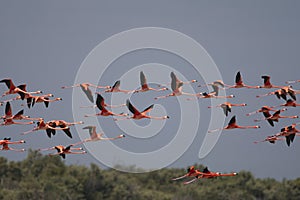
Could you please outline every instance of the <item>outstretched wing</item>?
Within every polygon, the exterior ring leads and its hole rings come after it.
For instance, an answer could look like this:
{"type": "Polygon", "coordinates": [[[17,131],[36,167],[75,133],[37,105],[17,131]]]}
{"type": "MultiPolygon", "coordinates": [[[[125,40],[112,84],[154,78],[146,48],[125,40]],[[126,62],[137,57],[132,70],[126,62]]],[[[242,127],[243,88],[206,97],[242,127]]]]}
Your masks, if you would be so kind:
{"type": "Polygon", "coordinates": [[[134,114],[140,114],[140,112],[133,106],[129,100],[130,99],[127,99],[126,104],[126,105],[130,111],[131,112],[134,114]]]}
{"type": "Polygon", "coordinates": [[[0,81],[0,82],[4,82],[8,88],[9,89],[14,89],[15,87],[15,86],[12,81],[11,79],[4,79],[0,81]]]}
{"type": "Polygon", "coordinates": [[[148,86],[147,85],[147,81],[145,76],[142,70],[140,73],[140,83],[142,87],[148,86]]]}
{"type": "Polygon", "coordinates": [[[82,129],[88,129],[89,131],[90,136],[91,138],[95,138],[97,136],[96,131],[96,126],[87,126],[82,129]]]}
{"type": "Polygon", "coordinates": [[[265,75],[260,77],[264,80],[264,85],[270,85],[271,84],[270,81],[270,76],[265,75]]]}
{"type": "Polygon", "coordinates": [[[238,71],[236,75],[236,79],[235,80],[236,84],[242,84],[243,82],[242,77],[240,71],[238,71]]]}
{"type": "Polygon", "coordinates": [[[6,105],[5,110],[5,114],[7,117],[11,117],[12,115],[12,111],[11,107],[10,102],[7,102],[6,105]]]}
{"type": "Polygon", "coordinates": [[[96,102],[96,106],[100,109],[98,110],[103,110],[104,108],[104,98],[101,96],[103,95],[97,94],[96,102]]]}
{"type": "Polygon", "coordinates": [[[234,115],[230,120],[228,124],[229,126],[229,124],[233,124],[236,123],[236,116],[234,115]]]}
{"type": "Polygon", "coordinates": [[[149,112],[153,109],[154,105],[153,103],[152,105],[151,105],[141,112],[144,114],[149,112]]]}
{"type": "Polygon", "coordinates": [[[120,85],[120,80],[119,80],[117,81],[116,81],[111,90],[118,89],[119,89],[120,85]]]}
{"type": "Polygon", "coordinates": [[[84,84],[80,84],[80,86],[82,90],[85,94],[89,100],[90,102],[94,103],[94,101],[93,97],[92,92],[88,86],[89,85],[84,84]]]}

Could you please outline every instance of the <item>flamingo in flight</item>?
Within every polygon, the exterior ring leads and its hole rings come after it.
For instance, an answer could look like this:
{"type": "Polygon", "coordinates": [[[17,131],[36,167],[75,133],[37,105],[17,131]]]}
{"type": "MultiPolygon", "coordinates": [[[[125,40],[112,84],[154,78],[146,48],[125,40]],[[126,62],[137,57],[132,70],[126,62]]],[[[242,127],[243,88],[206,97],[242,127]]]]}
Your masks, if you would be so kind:
{"type": "Polygon", "coordinates": [[[296,129],[296,125],[298,124],[292,124],[292,125],[284,127],[285,128],[282,128],[280,133],[276,134],[277,137],[285,137],[287,145],[290,146],[291,143],[293,142],[296,135],[300,135],[297,133],[300,133],[300,130],[296,129]]]}
{"type": "MultiPolygon", "coordinates": [[[[62,130],[70,128],[68,127],[60,128],[60,127],[58,128],[50,126],[50,125],[47,121],[47,124],[41,117],[37,123],[37,126],[31,130],[27,131],[22,133],[22,135],[24,135],[40,130],[46,130],[46,132],[49,138],[51,138],[51,134],[54,133],[50,130],[62,130]]],[[[52,123],[51,125],[53,125],[52,123]]]]}
{"type": "Polygon", "coordinates": [[[274,143],[279,140],[283,140],[285,139],[281,138],[276,135],[271,135],[273,136],[267,136],[264,140],[258,141],[253,142],[256,144],[263,142],[268,142],[272,144],[276,144],[274,143]]]}
{"type": "Polygon", "coordinates": [[[277,107],[281,106],[281,107],[285,106],[283,107],[295,107],[300,106],[300,104],[299,104],[295,101],[291,99],[286,100],[286,103],[284,104],[282,104],[278,106],[275,107],[277,107]]]}
{"type": "MultiPolygon", "coordinates": [[[[213,91],[209,93],[204,92],[202,93],[198,93],[196,94],[197,98],[232,98],[236,97],[233,95],[223,96],[219,96],[219,91],[220,87],[221,87],[225,86],[221,84],[220,83],[216,81],[214,82],[212,83],[214,84],[207,84],[210,85],[213,89],[213,91]]],[[[187,98],[187,100],[192,100],[192,98],[187,98]]]]}
{"type": "MultiPolygon", "coordinates": [[[[62,132],[63,130],[67,136],[71,138],[72,138],[72,135],[70,131],[70,126],[72,126],[78,124],[83,124],[83,122],[82,121],[76,122],[67,122],[63,120],[52,120],[48,122],[47,122],[50,127],[54,128],[58,127],[62,128],[62,132]]],[[[46,129],[47,134],[50,138],[52,133],[53,136],[54,135],[56,134],[56,129],[53,129],[49,128],[51,129],[46,129]]]]}
{"type": "Polygon", "coordinates": [[[272,95],[276,95],[276,96],[278,99],[283,98],[281,99],[287,100],[287,95],[290,95],[291,98],[295,100],[296,100],[296,96],[297,92],[294,90],[293,90],[291,86],[286,86],[282,87],[282,88],[275,91],[260,95],[255,96],[258,98],[272,95]]]}
{"type": "Polygon", "coordinates": [[[260,87],[258,86],[251,86],[244,84],[240,71],[238,71],[236,75],[235,81],[235,85],[229,86],[231,85],[226,85],[225,83],[225,87],[226,86],[229,88],[251,88],[256,89],[260,87]]]}
{"type": "Polygon", "coordinates": [[[97,94],[96,103],[96,105],[101,112],[94,114],[89,115],[85,115],[85,117],[98,116],[126,116],[128,115],[123,113],[117,114],[110,111],[105,108],[104,98],[100,95],[102,94],[97,94]]]}
{"type": "MultiPolygon", "coordinates": [[[[176,81],[177,83],[181,83],[182,85],[186,84],[190,84],[193,83],[198,82],[198,81],[194,79],[188,81],[184,81],[180,80],[176,75],[176,81]]],[[[172,85],[172,79],[170,84],[170,82],[165,85],[172,85]]],[[[164,85],[162,84],[160,85],[158,86],[161,87],[164,85]]]]}
{"type": "Polygon", "coordinates": [[[12,139],[9,137],[7,138],[3,138],[5,139],[0,140],[0,145],[2,145],[2,146],[1,150],[3,151],[7,151],[9,150],[19,152],[23,152],[26,150],[24,149],[16,149],[9,147],[9,144],[21,144],[26,142],[24,140],[14,141],[9,141],[12,139]]]}
{"type": "Polygon", "coordinates": [[[270,111],[263,112],[263,115],[266,117],[262,119],[256,119],[253,121],[258,122],[263,120],[267,120],[271,126],[274,126],[274,122],[278,122],[280,118],[291,118],[291,119],[295,118],[299,118],[299,117],[295,115],[296,116],[282,116],[280,115],[281,111],[285,111],[287,109],[280,109],[282,110],[278,110],[272,115],[268,112],[270,111]]]}
{"type": "Polygon", "coordinates": [[[82,83],[80,84],[76,84],[72,86],[64,86],[60,88],[64,89],[69,88],[80,87],[89,100],[90,102],[94,103],[93,95],[92,92],[89,87],[100,88],[105,88],[107,89],[112,87],[108,86],[99,86],[89,83],[82,83]]]}
{"type": "Polygon", "coordinates": [[[249,116],[257,113],[271,111],[275,111],[277,110],[273,109],[275,107],[266,106],[264,106],[259,109],[253,112],[247,113],[246,116],[249,116]]]}
{"type": "Polygon", "coordinates": [[[189,181],[183,183],[186,185],[192,183],[201,178],[208,178],[206,179],[213,178],[227,176],[236,176],[238,173],[235,172],[229,173],[211,172],[207,167],[205,167],[202,172],[193,179],[189,181]]]}
{"type": "Polygon", "coordinates": [[[264,80],[264,84],[261,86],[258,87],[260,88],[264,88],[268,89],[273,88],[282,88],[285,86],[277,86],[272,84],[270,80],[271,78],[271,77],[267,75],[264,75],[260,77],[264,80]]]}
{"type": "Polygon", "coordinates": [[[191,167],[187,168],[187,173],[182,176],[171,179],[174,181],[182,179],[188,177],[195,177],[203,173],[200,172],[202,171],[200,171],[194,168],[196,167],[193,166],[189,166],[191,167]]]}
{"type": "MultiPolygon", "coordinates": [[[[238,104],[233,104],[229,102],[225,102],[225,103],[220,104],[214,107],[218,107],[222,108],[225,115],[226,116],[228,116],[228,113],[231,112],[232,107],[235,106],[247,106],[247,105],[246,103],[238,104]]],[[[212,106],[207,107],[210,108],[212,108],[212,106]]]]}
{"type": "Polygon", "coordinates": [[[103,91],[105,92],[96,92],[96,94],[109,93],[117,92],[121,92],[126,94],[134,92],[136,90],[126,90],[120,89],[120,87],[121,81],[119,80],[117,81],[116,81],[112,87],[109,89],[103,91]]]}
{"type": "Polygon", "coordinates": [[[4,79],[0,81],[0,83],[5,83],[8,88],[8,90],[7,91],[3,93],[2,97],[3,97],[10,94],[16,94],[18,93],[21,97],[22,101],[24,98],[26,93],[29,93],[25,91],[20,88],[24,88],[24,85],[26,86],[25,84],[21,85],[20,85],[16,87],[12,81],[11,79],[4,79]]]}
{"type": "MultiPolygon", "coordinates": [[[[34,120],[32,121],[36,120],[39,120],[39,118],[32,118],[28,116],[24,116],[23,113],[24,115],[24,109],[20,111],[16,114],[8,118],[10,118],[14,120],[34,120]]],[[[0,119],[5,119],[9,116],[5,115],[3,116],[1,116],[0,119]]]]}
{"type": "MultiPolygon", "coordinates": [[[[17,100],[22,100],[27,99],[33,96],[31,95],[34,94],[42,94],[43,92],[39,90],[34,92],[28,92],[26,88],[26,84],[23,85],[21,85],[17,87],[26,92],[25,94],[24,92],[22,96],[20,95],[14,98],[3,101],[4,102],[9,102],[17,100]]],[[[28,106],[30,109],[30,106],[31,102],[28,106]]],[[[27,101],[28,103],[28,100],[27,101]]]]}
{"type": "Polygon", "coordinates": [[[167,90],[169,89],[165,87],[157,89],[155,88],[149,87],[148,83],[147,85],[147,80],[142,70],[140,73],[140,80],[141,88],[137,90],[134,91],[134,93],[142,92],[151,91],[149,90],[156,91],[162,91],[167,90]]]}
{"type": "Polygon", "coordinates": [[[80,147],[81,148],[73,148],[74,145],[72,144],[70,145],[66,147],[62,146],[64,145],[59,145],[49,148],[43,149],[39,149],[39,151],[58,150],[57,151],[57,153],[49,154],[49,156],[53,156],[58,155],[62,157],[64,160],[66,156],[66,154],[84,154],[88,152],[82,150],[84,149],[80,147]],[[77,151],[71,151],[73,150],[79,150],[77,151]]]}
{"type": "Polygon", "coordinates": [[[171,75],[171,88],[173,92],[170,94],[163,96],[155,97],[155,99],[168,98],[166,97],[175,96],[185,95],[192,96],[197,96],[197,94],[193,94],[184,92],[182,92],[182,87],[184,83],[185,82],[180,81],[176,76],[174,72],[171,72],[170,77],[171,75]]]}
{"type": "Polygon", "coordinates": [[[160,120],[164,120],[169,118],[169,116],[162,116],[160,117],[150,116],[146,114],[148,113],[153,109],[154,105],[154,104],[151,105],[145,109],[141,112],[136,109],[131,103],[129,100],[130,99],[127,99],[126,104],[129,110],[133,115],[133,116],[123,118],[119,119],[113,119],[116,121],[127,119],[133,119],[137,120],[145,118],[152,119],[160,120]]]}
{"type": "Polygon", "coordinates": [[[224,88],[225,86],[224,82],[221,80],[218,80],[214,81],[214,82],[202,85],[198,85],[198,87],[211,86],[219,86],[220,88],[224,88]]]}
{"type": "Polygon", "coordinates": [[[32,96],[28,98],[27,99],[27,103],[28,107],[30,107],[29,105],[31,102],[32,106],[31,104],[32,108],[35,104],[36,103],[44,103],[46,108],[48,108],[50,102],[60,101],[63,99],[61,98],[49,99],[49,97],[53,97],[55,95],[51,94],[45,94],[47,95],[36,96],[32,96]]]}
{"type": "Polygon", "coordinates": [[[82,129],[86,129],[89,130],[90,138],[88,138],[78,143],[76,143],[76,145],[87,142],[95,141],[108,140],[114,140],[122,138],[126,137],[124,136],[126,135],[122,134],[112,138],[103,137],[104,133],[103,132],[99,133],[96,132],[96,126],[87,126],[82,129]]]}
{"type": "Polygon", "coordinates": [[[215,132],[221,130],[235,129],[239,128],[237,129],[256,129],[261,127],[259,126],[243,126],[237,125],[236,120],[236,116],[233,116],[230,120],[227,126],[226,127],[213,130],[207,131],[210,133],[215,132]]]}
{"type": "Polygon", "coordinates": [[[0,124],[0,126],[6,126],[14,124],[18,124],[23,125],[31,124],[35,123],[33,121],[25,122],[17,122],[13,120],[14,118],[17,119],[24,113],[21,111],[15,115],[13,117],[12,113],[12,109],[10,103],[11,102],[7,102],[5,108],[5,115],[0,118],[3,118],[4,120],[4,122],[0,124]]]}

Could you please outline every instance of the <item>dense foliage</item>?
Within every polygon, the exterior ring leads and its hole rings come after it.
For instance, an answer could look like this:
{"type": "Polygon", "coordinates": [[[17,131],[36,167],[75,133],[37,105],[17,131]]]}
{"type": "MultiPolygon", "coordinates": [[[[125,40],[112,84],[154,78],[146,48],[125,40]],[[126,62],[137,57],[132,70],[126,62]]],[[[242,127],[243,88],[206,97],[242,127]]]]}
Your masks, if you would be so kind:
{"type": "MultiPolygon", "coordinates": [[[[225,177],[214,179],[201,180],[195,183],[188,185],[183,185],[181,181],[175,182],[170,179],[179,176],[186,172],[184,169],[163,169],[155,172],[138,174],[124,173],[112,169],[106,170],[100,169],[97,165],[93,164],[89,167],[64,164],[60,157],[53,157],[45,156],[35,151],[30,151],[27,158],[21,162],[8,161],[6,158],[0,157],[0,199],[29,199],[34,200],[47,199],[51,200],[82,199],[135,199],[139,200],[143,199],[172,199],[176,200],[183,199],[187,200],[198,199],[221,199],[219,200],[232,199],[299,199],[300,195],[300,178],[293,180],[283,180],[281,183],[273,179],[255,179],[251,173],[243,171],[237,176],[233,177],[225,177]]],[[[203,166],[197,166],[197,168],[203,168],[203,166]]]]}

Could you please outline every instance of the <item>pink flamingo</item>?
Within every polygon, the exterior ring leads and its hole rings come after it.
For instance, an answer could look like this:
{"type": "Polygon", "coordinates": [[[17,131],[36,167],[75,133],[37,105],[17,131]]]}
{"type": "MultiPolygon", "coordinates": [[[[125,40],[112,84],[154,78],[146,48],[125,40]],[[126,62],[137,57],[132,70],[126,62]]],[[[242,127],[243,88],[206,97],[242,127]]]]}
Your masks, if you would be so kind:
{"type": "Polygon", "coordinates": [[[186,93],[187,92],[182,92],[182,87],[184,83],[185,82],[180,81],[176,76],[174,73],[175,72],[171,72],[170,77],[171,75],[171,87],[173,92],[170,94],[164,96],[156,97],[154,98],[157,99],[166,98],[172,96],[188,95],[189,96],[197,96],[196,94],[186,93]]]}
{"type": "Polygon", "coordinates": [[[85,115],[85,117],[96,116],[101,116],[99,115],[104,116],[126,116],[128,115],[123,113],[117,114],[110,111],[105,108],[104,98],[99,94],[97,94],[96,105],[101,112],[94,114],[89,115],[85,115]]]}
{"type": "MultiPolygon", "coordinates": [[[[228,113],[231,112],[232,107],[235,106],[246,106],[248,105],[244,103],[240,104],[233,104],[229,102],[224,102],[226,103],[223,103],[219,105],[218,105],[214,107],[218,107],[222,108],[225,115],[226,116],[228,116],[228,113]]],[[[207,107],[210,108],[212,108],[212,106],[207,107]]]]}
{"type": "MultiPolygon", "coordinates": [[[[4,122],[0,124],[0,126],[6,126],[14,124],[18,124],[23,125],[31,124],[35,123],[33,121],[27,122],[17,122],[13,120],[12,109],[9,101],[8,103],[7,101],[5,109],[5,115],[1,117],[4,119],[4,122]]],[[[20,111],[15,118],[17,118],[23,113],[20,111]]]]}
{"type": "Polygon", "coordinates": [[[114,119],[115,121],[127,119],[135,119],[137,120],[145,118],[151,119],[162,120],[167,119],[170,117],[168,116],[156,117],[147,115],[147,113],[148,113],[153,109],[154,105],[155,104],[153,104],[148,107],[143,111],[141,112],[136,109],[131,103],[128,98],[128,101],[127,99],[126,104],[128,108],[133,114],[133,116],[120,119],[114,119]]]}
{"type": "Polygon", "coordinates": [[[24,149],[16,149],[9,147],[9,144],[18,144],[25,143],[25,141],[24,140],[16,141],[12,142],[10,137],[9,138],[5,138],[1,140],[0,141],[0,145],[2,145],[2,146],[1,150],[3,151],[7,151],[9,150],[19,152],[23,152],[26,150],[24,149]]]}
{"type": "Polygon", "coordinates": [[[270,81],[271,77],[267,75],[264,75],[260,77],[264,80],[264,85],[258,87],[260,88],[264,88],[268,89],[273,88],[282,88],[285,86],[279,86],[273,85],[270,81]]]}
{"type": "Polygon", "coordinates": [[[134,91],[134,93],[140,92],[144,92],[152,90],[153,91],[162,91],[167,90],[169,89],[165,87],[157,89],[155,88],[149,87],[148,83],[147,85],[147,80],[142,70],[140,73],[140,80],[141,88],[137,90],[134,91]]]}
{"type": "Polygon", "coordinates": [[[229,85],[225,85],[229,88],[245,88],[243,87],[248,88],[252,88],[256,89],[260,87],[258,86],[251,86],[244,84],[240,71],[238,71],[236,75],[235,81],[235,85],[231,86],[229,85]]]}
{"type": "Polygon", "coordinates": [[[39,149],[39,151],[55,150],[53,149],[57,150],[57,153],[49,154],[49,156],[53,156],[58,155],[62,157],[64,160],[66,156],[66,154],[84,154],[88,152],[84,151],[83,152],[83,148],[72,148],[73,144],[72,144],[66,147],[62,146],[64,145],[59,145],[49,148],[43,149],[39,149]],[[80,151],[75,151],[75,152],[71,150],[78,150],[80,151]]]}
{"type": "Polygon", "coordinates": [[[207,131],[210,133],[222,130],[235,129],[256,129],[261,127],[259,126],[241,126],[236,124],[236,116],[233,116],[226,127],[213,130],[207,131]]]}
{"type": "Polygon", "coordinates": [[[83,128],[84,129],[88,129],[89,131],[90,138],[85,139],[82,141],[78,143],[76,143],[76,145],[87,142],[95,141],[108,140],[114,140],[122,138],[126,137],[124,136],[126,135],[122,134],[112,138],[103,137],[104,133],[103,132],[99,133],[96,132],[96,126],[88,126],[83,128]]]}
{"type": "Polygon", "coordinates": [[[90,101],[90,102],[94,103],[93,95],[92,92],[89,87],[100,88],[107,88],[107,89],[111,87],[109,86],[99,86],[89,83],[82,83],[80,84],[76,84],[72,86],[64,86],[60,88],[64,89],[69,88],[80,87],[90,101]]]}
{"type": "MultiPolygon", "coordinates": [[[[126,94],[134,92],[136,90],[126,90],[120,89],[120,84],[121,84],[120,80],[116,81],[115,84],[110,88],[112,89],[108,89],[104,91],[104,93],[110,93],[117,92],[121,92],[126,94]]],[[[96,92],[96,94],[102,94],[103,92],[96,92]]]]}
{"type": "Polygon", "coordinates": [[[253,121],[258,122],[263,120],[267,120],[271,126],[274,126],[274,123],[272,122],[277,122],[280,120],[278,119],[285,118],[299,118],[299,117],[295,115],[296,116],[281,116],[280,113],[281,111],[285,111],[287,109],[280,109],[282,110],[278,110],[272,115],[268,112],[270,111],[263,112],[263,113],[265,117],[266,118],[261,119],[257,119],[253,121]]]}

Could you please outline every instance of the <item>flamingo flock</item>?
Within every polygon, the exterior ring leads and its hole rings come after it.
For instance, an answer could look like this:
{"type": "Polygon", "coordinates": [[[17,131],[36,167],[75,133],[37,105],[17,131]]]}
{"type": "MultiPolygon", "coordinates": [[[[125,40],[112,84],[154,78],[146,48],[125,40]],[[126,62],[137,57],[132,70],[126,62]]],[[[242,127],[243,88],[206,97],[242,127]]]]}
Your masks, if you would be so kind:
{"type": "MultiPolygon", "coordinates": [[[[192,84],[197,82],[197,80],[192,80],[184,82],[179,79],[174,72],[170,72],[171,83],[158,84],[154,87],[150,87],[143,71],[139,73],[140,85],[135,89],[128,90],[120,89],[121,81],[117,80],[113,86],[99,86],[88,82],[80,83],[70,86],[62,86],[61,89],[76,88],[80,87],[83,93],[93,105],[83,106],[81,108],[95,107],[101,111],[95,114],[87,114],[83,117],[106,117],[111,116],[114,121],[127,120],[138,120],[143,119],[150,120],[166,120],[173,117],[168,115],[162,116],[153,116],[149,114],[154,108],[154,103],[145,108],[141,111],[135,107],[130,99],[124,100],[124,104],[118,105],[110,105],[106,103],[103,96],[118,92],[133,95],[143,95],[141,93],[152,91],[156,93],[172,91],[164,95],[157,95],[153,100],[161,100],[172,97],[179,96],[188,96],[187,100],[197,100],[209,98],[221,98],[230,99],[235,97],[235,95],[219,96],[219,90],[231,90],[244,88],[257,90],[264,89],[275,89],[265,94],[260,94],[255,97],[260,98],[274,95],[279,99],[285,100],[285,104],[279,104],[275,106],[266,105],[245,115],[249,117],[255,114],[262,113],[264,118],[253,120],[257,123],[265,121],[274,128],[276,123],[279,123],[279,119],[293,120],[299,117],[297,116],[281,115],[281,113],[286,111],[288,107],[294,108],[300,106],[297,102],[297,95],[300,91],[294,90],[291,85],[278,86],[271,83],[271,77],[267,75],[260,76],[263,80],[263,84],[256,86],[245,84],[240,71],[235,75],[235,83],[232,85],[226,84],[221,80],[217,80],[209,84],[199,85],[199,87],[212,87],[212,92],[206,91],[195,93],[191,93],[185,92],[183,86],[186,84],[192,84]],[[132,115],[130,116],[126,111],[119,113],[114,113],[108,109],[115,107],[127,107],[127,109],[132,115]],[[98,90],[103,91],[92,91],[91,88],[98,90]]],[[[14,101],[21,101],[25,100],[28,109],[32,109],[36,103],[43,103],[47,109],[50,103],[62,101],[62,97],[54,98],[54,94],[45,94],[40,90],[31,92],[26,90],[26,83],[16,86],[11,79],[6,78],[0,81],[0,84],[3,83],[7,86],[8,90],[4,92],[1,98],[10,95],[18,95],[10,99],[2,100],[0,106],[5,106],[4,114],[1,118],[3,121],[0,126],[37,124],[34,128],[20,134],[25,135],[41,130],[45,132],[49,139],[53,137],[60,131],[64,133],[68,138],[72,139],[71,126],[84,124],[84,121],[74,122],[67,122],[62,119],[57,119],[45,121],[43,117],[30,117],[24,115],[24,109],[22,109],[14,115],[12,111],[12,106],[14,101]]],[[[55,150],[58,152],[48,154],[52,156],[58,155],[65,159],[67,154],[83,154],[88,153],[81,147],[75,147],[87,142],[93,142],[109,140],[115,140],[125,138],[125,134],[119,134],[114,137],[106,137],[103,132],[97,133],[95,125],[88,125],[82,128],[88,130],[90,137],[67,145],[58,144],[54,147],[37,149],[43,151],[55,150]]],[[[268,142],[274,145],[276,141],[285,141],[289,147],[296,137],[300,135],[300,131],[296,128],[299,123],[293,122],[291,125],[281,128],[279,133],[268,136],[262,140],[253,142],[256,144],[263,142],[268,142]]],[[[191,166],[185,175],[172,179],[177,180],[189,177],[194,178],[183,183],[190,184],[202,178],[212,178],[222,176],[234,176],[238,173],[223,174],[223,173],[209,171],[207,167],[201,171],[191,166]]],[[[218,131],[236,129],[259,129],[261,125],[240,125],[237,122],[237,116],[233,114],[225,127],[221,127],[213,130],[208,130],[208,133],[213,133],[218,131]]],[[[214,106],[222,109],[225,116],[228,118],[234,107],[244,107],[248,105],[247,103],[232,103],[228,101],[227,102],[214,106]]],[[[8,146],[26,143],[22,140],[12,142],[10,137],[4,137],[0,142],[2,146],[2,150],[9,150],[17,152],[24,152],[26,149],[15,149],[8,146]]],[[[286,84],[294,84],[300,82],[300,80],[294,81],[287,81],[286,84]]]]}

